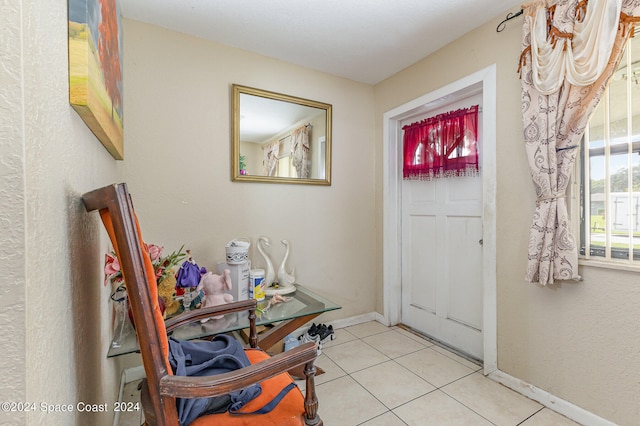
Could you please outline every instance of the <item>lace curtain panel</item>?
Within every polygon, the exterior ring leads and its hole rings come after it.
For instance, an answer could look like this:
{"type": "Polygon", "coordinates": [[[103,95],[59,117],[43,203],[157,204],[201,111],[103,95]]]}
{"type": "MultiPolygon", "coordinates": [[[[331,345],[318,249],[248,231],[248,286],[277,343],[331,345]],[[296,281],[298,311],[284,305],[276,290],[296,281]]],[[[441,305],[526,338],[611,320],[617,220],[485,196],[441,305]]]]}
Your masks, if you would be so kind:
{"type": "Polygon", "coordinates": [[[460,176],[474,176],[479,174],[478,163],[477,136],[478,130],[478,104],[469,108],[453,111],[413,123],[403,127],[404,135],[403,145],[404,155],[403,175],[405,180],[428,180],[445,177],[460,176]]]}
{"type": "Polygon", "coordinates": [[[524,139],[529,166],[537,197],[528,246],[528,263],[525,277],[527,281],[546,285],[558,280],[579,279],[577,246],[571,229],[565,196],[578,151],[579,143],[591,116],[602,96],[623,54],[625,45],[637,20],[639,0],[552,0],[531,2],[525,5],[520,62],[524,139]]]}

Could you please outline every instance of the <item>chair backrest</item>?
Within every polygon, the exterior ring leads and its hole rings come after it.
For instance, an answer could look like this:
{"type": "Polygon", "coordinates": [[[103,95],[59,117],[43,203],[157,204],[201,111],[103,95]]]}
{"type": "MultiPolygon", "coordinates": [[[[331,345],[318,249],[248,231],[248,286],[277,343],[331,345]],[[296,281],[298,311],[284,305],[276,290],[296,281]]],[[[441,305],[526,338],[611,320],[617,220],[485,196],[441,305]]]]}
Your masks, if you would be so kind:
{"type": "Polygon", "coordinates": [[[130,195],[125,182],[104,187],[82,195],[87,211],[98,210],[109,235],[120,264],[131,308],[148,385],[148,391],[157,424],[178,424],[175,398],[160,395],[159,384],[162,377],[172,374],[168,359],[168,344],[165,325],[159,305],[155,275],[149,254],[144,245],[130,195]]]}

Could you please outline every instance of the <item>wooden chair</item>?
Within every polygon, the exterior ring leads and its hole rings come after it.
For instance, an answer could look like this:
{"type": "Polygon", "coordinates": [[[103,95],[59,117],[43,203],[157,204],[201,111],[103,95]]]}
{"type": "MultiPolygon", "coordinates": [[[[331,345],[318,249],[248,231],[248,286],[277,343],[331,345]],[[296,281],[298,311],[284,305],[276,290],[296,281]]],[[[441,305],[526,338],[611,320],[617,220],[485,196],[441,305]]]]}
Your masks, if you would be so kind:
{"type": "Polygon", "coordinates": [[[235,302],[215,307],[192,310],[173,318],[165,324],[158,304],[157,285],[150,258],[144,246],[137,220],[126,183],[112,185],[84,194],[83,199],[87,211],[99,210],[103,222],[110,237],[120,263],[126,285],[146,376],[141,392],[141,401],[147,425],[179,425],[175,398],[198,398],[224,395],[260,382],[263,390],[259,397],[248,403],[245,407],[250,413],[253,408],[260,408],[292,380],[287,371],[303,365],[306,378],[306,390],[304,398],[298,387],[288,393],[270,414],[232,415],[228,413],[207,415],[197,418],[191,426],[252,424],[267,425],[323,425],[317,413],[318,403],[315,391],[314,379],[316,370],[314,363],[317,353],[316,343],[308,343],[272,357],[257,348],[257,337],[255,323],[256,300],[235,302]],[[167,333],[184,324],[217,315],[249,310],[250,328],[250,349],[245,350],[252,365],[232,372],[206,377],[174,376],[168,360],[168,344],[167,333]]]}

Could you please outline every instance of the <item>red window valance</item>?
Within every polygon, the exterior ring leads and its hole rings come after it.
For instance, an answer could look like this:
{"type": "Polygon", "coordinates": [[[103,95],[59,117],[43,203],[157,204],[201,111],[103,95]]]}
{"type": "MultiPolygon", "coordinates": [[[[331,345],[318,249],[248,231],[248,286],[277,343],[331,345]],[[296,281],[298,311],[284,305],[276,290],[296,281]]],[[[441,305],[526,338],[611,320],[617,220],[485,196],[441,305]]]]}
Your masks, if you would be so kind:
{"type": "Polygon", "coordinates": [[[477,143],[478,104],[471,107],[437,115],[403,127],[404,135],[404,179],[411,180],[428,180],[444,177],[477,175],[479,171],[477,143]]]}

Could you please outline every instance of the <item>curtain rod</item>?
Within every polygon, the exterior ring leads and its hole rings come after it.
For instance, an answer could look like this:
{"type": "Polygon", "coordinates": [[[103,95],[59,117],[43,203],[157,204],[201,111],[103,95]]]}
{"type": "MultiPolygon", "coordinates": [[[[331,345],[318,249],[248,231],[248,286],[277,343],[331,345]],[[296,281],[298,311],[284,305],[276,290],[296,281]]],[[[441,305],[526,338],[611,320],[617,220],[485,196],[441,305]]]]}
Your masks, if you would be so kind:
{"type": "Polygon", "coordinates": [[[519,9],[521,10],[515,13],[509,13],[503,21],[499,23],[496,29],[496,32],[500,32],[504,30],[506,27],[506,22],[519,16],[523,14],[523,9],[519,9]]]}

